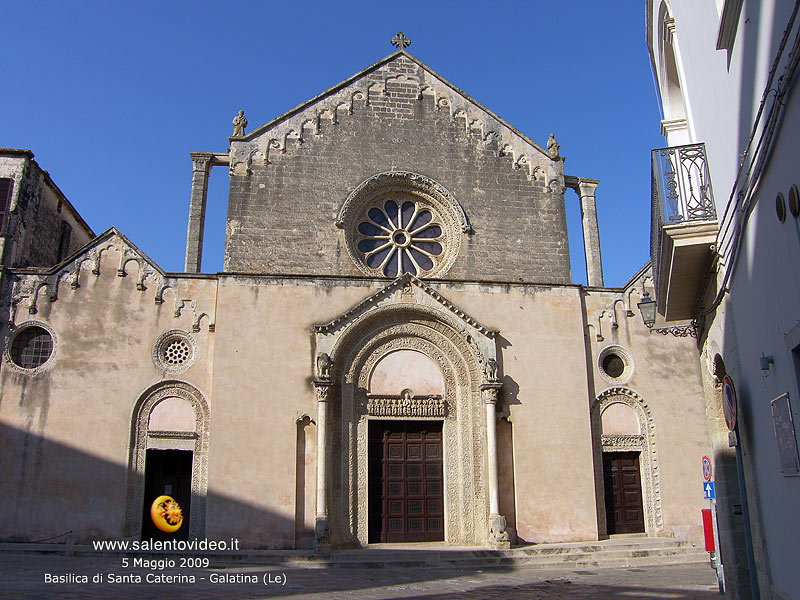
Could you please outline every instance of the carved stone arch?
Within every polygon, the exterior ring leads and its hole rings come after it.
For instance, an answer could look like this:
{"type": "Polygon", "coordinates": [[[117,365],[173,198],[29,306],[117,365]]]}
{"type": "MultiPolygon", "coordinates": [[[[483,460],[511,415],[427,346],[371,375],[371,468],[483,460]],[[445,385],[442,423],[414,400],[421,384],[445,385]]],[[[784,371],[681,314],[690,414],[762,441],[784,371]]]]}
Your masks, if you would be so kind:
{"type": "Polygon", "coordinates": [[[612,387],[600,393],[591,405],[591,420],[595,458],[595,474],[597,494],[598,520],[601,535],[606,535],[605,520],[605,503],[603,489],[602,452],[639,451],[646,535],[655,535],[663,530],[663,520],[658,453],[657,449],[655,421],[651,409],[642,397],[630,388],[624,387],[612,387]],[[639,421],[639,435],[603,434],[601,428],[601,416],[604,410],[615,403],[621,403],[631,408],[639,421]]]}
{"type": "Polygon", "coordinates": [[[333,544],[363,546],[368,542],[367,463],[368,420],[372,417],[368,403],[369,376],[376,364],[389,353],[404,349],[417,351],[431,359],[441,371],[445,382],[444,400],[446,407],[443,415],[427,417],[421,411],[397,418],[434,418],[444,421],[443,434],[445,489],[445,542],[459,545],[483,545],[488,541],[488,497],[484,475],[487,455],[481,427],[483,415],[480,389],[483,357],[471,338],[441,309],[413,304],[398,303],[375,309],[355,320],[334,345],[331,353],[334,363],[332,376],[337,388],[330,401],[331,465],[331,531],[333,544]]]}
{"type": "Polygon", "coordinates": [[[335,226],[344,229],[344,240],[347,251],[357,268],[367,275],[374,277],[395,277],[394,273],[385,265],[404,256],[405,268],[396,268],[396,275],[409,271],[419,277],[436,277],[447,273],[456,261],[463,241],[463,234],[471,231],[468,219],[461,205],[447,188],[427,176],[408,171],[388,171],[374,175],[357,186],[344,201],[335,220],[335,226]],[[360,223],[369,224],[372,209],[382,210],[391,202],[398,202],[397,217],[388,218],[387,224],[391,229],[386,229],[390,246],[389,253],[381,265],[370,263],[370,255],[376,252],[359,247],[367,234],[359,233],[360,223]],[[433,241],[441,247],[438,252],[422,253],[415,245],[424,240],[415,237],[405,228],[415,221],[413,215],[400,214],[399,206],[409,201],[415,208],[413,214],[427,213],[429,226],[435,225],[439,232],[433,241]],[[416,259],[411,256],[414,251],[418,254],[416,259]],[[395,239],[395,232],[401,237],[395,239]]]}
{"type": "Polygon", "coordinates": [[[124,536],[138,539],[141,535],[141,523],[144,506],[145,459],[147,448],[193,450],[191,486],[191,508],[189,520],[189,540],[205,536],[205,523],[208,476],[207,464],[210,415],[209,404],[203,393],[189,383],[178,380],[164,380],[149,387],[139,396],[132,409],[128,470],[124,536]],[[177,398],[187,401],[195,411],[195,432],[179,431],[154,431],[149,428],[150,416],[153,410],[159,403],[168,398],[177,398]]]}

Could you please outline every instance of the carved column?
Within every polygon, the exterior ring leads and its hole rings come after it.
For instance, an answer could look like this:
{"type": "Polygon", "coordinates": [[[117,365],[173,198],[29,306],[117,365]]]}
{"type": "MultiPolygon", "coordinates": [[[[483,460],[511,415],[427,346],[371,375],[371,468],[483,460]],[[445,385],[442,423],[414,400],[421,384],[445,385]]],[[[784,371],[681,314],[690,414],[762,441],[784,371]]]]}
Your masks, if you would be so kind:
{"type": "Polygon", "coordinates": [[[496,548],[510,548],[510,541],[506,526],[506,518],[499,514],[499,493],[496,424],[496,407],[498,395],[502,383],[495,381],[481,384],[480,388],[485,408],[487,440],[488,483],[490,523],[489,540],[491,545],[496,548]]]}
{"type": "Polygon", "coordinates": [[[584,244],[587,272],[587,285],[600,287],[604,286],[602,268],[598,226],[597,219],[595,193],[599,180],[578,178],[578,191],[580,198],[584,244]]]}
{"type": "Polygon", "coordinates": [[[316,379],[314,383],[318,406],[317,425],[317,490],[315,524],[315,553],[329,553],[331,549],[328,510],[327,478],[326,469],[327,463],[328,431],[327,421],[328,417],[328,403],[334,381],[327,379],[316,379]]]}
{"type": "Polygon", "coordinates": [[[194,273],[200,272],[201,268],[202,249],[209,173],[211,165],[211,157],[205,153],[191,153],[193,170],[186,249],[185,272],[194,273]]]}

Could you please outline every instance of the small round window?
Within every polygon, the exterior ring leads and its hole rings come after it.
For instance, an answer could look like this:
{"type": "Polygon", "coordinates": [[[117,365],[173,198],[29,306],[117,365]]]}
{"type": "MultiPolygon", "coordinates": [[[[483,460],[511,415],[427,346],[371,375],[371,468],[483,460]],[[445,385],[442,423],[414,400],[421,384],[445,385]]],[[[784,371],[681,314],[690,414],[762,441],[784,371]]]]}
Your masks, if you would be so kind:
{"type": "Polygon", "coordinates": [[[633,364],[630,353],[626,349],[621,346],[613,345],[615,346],[609,346],[602,350],[598,358],[599,371],[603,378],[612,383],[627,383],[631,378],[633,371],[633,364]]]}
{"type": "Polygon", "coordinates": [[[158,369],[172,373],[180,373],[186,371],[195,361],[197,344],[193,337],[185,331],[176,329],[165,332],[156,340],[153,349],[153,360],[158,369]]]}
{"type": "Polygon", "coordinates": [[[27,372],[34,372],[49,362],[53,355],[55,345],[52,331],[38,323],[27,325],[23,323],[11,337],[7,343],[6,352],[6,358],[14,367],[27,372]]]}
{"type": "Polygon", "coordinates": [[[387,277],[394,277],[406,273],[421,276],[430,272],[439,261],[443,251],[443,227],[430,209],[415,201],[389,199],[372,207],[363,215],[357,228],[357,247],[367,267],[374,270],[387,277]]]}

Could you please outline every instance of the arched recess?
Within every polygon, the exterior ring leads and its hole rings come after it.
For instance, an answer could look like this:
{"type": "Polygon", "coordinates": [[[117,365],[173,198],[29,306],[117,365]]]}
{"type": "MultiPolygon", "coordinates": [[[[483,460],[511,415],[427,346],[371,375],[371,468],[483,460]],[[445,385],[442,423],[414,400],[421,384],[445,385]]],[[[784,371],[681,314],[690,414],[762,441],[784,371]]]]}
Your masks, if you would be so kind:
{"type": "Polygon", "coordinates": [[[643,398],[631,389],[624,387],[613,387],[602,392],[594,401],[591,408],[591,420],[593,440],[596,498],[598,515],[599,533],[601,537],[607,536],[606,525],[606,513],[603,474],[602,453],[609,452],[636,451],[640,452],[640,467],[642,487],[645,530],[646,535],[655,535],[663,529],[663,520],[658,455],[657,450],[655,424],[651,410],[643,398]],[[604,411],[616,402],[631,408],[638,421],[638,434],[622,433],[603,433],[601,417],[604,411]]]}
{"type": "Polygon", "coordinates": [[[668,145],[672,146],[690,143],[686,105],[681,83],[681,76],[675,43],[675,22],[667,3],[663,0],[660,4],[656,24],[657,28],[658,54],[658,61],[657,70],[659,77],[659,87],[661,95],[663,112],[662,133],[667,139],[668,145]]]}
{"type": "Polygon", "coordinates": [[[377,364],[387,355],[398,350],[413,350],[426,356],[438,367],[444,378],[444,406],[441,412],[430,412],[430,407],[397,418],[421,419],[434,418],[443,421],[445,535],[446,543],[461,545],[484,545],[488,538],[488,503],[485,479],[487,452],[482,431],[481,379],[483,356],[474,338],[449,314],[437,308],[408,303],[398,303],[371,310],[354,321],[342,334],[332,348],[331,357],[334,361],[333,378],[338,387],[330,404],[330,520],[332,543],[339,546],[365,546],[368,542],[368,461],[367,452],[368,420],[381,417],[374,414],[368,391],[370,375],[377,364]]]}
{"type": "Polygon", "coordinates": [[[206,497],[208,481],[207,462],[210,412],[208,402],[203,394],[193,386],[180,380],[165,380],[151,386],[142,393],[133,408],[130,439],[124,536],[138,539],[141,535],[142,517],[144,506],[145,460],[147,449],[172,449],[193,451],[191,483],[191,506],[188,537],[193,539],[205,536],[206,497]],[[169,402],[176,399],[188,403],[194,413],[194,427],[189,426],[184,415],[177,415],[176,423],[182,424],[169,430],[157,428],[160,424],[169,422],[157,409],[162,402],[169,402]]]}

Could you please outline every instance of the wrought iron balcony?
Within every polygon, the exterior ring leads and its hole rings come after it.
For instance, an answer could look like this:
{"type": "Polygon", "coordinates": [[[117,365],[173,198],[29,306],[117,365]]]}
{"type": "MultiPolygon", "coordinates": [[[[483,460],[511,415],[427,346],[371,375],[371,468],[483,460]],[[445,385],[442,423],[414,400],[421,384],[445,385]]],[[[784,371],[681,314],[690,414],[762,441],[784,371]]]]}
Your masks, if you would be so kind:
{"type": "Polygon", "coordinates": [[[674,147],[660,148],[652,151],[651,256],[659,311],[667,320],[694,319],[698,297],[717,231],[717,220],[710,175],[706,159],[705,145],[701,143],[674,147]]]}

